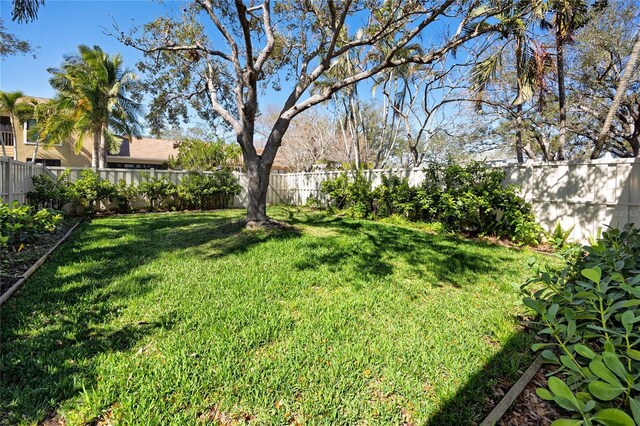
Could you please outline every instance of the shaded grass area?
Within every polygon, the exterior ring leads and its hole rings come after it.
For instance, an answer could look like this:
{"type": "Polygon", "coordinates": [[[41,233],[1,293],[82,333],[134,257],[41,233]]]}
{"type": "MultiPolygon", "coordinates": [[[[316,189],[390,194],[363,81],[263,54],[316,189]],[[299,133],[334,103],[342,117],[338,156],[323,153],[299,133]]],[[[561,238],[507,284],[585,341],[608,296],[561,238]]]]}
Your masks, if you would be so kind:
{"type": "Polygon", "coordinates": [[[279,208],[269,213],[296,226],[294,230],[245,231],[239,222],[244,212],[235,210],[198,214],[135,215],[98,219],[83,225],[1,310],[0,423],[35,423],[56,412],[73,425],[104,418],[124,424],[175,424],[251,422],[263,424],[311,423],[315,424],[358,423],[466,424],[480,419],[498,381],[515,379],[531,359],[526,355],[531,336],[521,332],[516,315],[522,310],[516,285],[525,279],[528,252],[362,220],[342,219],[308,211],[279,208]]]}

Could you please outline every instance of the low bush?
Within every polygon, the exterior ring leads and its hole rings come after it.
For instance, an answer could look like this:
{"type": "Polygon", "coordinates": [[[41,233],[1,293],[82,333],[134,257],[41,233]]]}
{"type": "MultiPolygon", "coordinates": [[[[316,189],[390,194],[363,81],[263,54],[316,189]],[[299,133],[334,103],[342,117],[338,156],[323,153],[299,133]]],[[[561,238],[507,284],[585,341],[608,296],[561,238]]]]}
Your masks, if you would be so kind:
{"type": "Polygon", "coordinates": [[[111,182],[102,178],[92,169],[86,169],[81,172],[80,177],[72,184],[71,189],[72,198],[76,204],[90,211],[95,210],[100,202],[104,201],[108,201],[115,198],[117,193],[116,188],[111,182]]]}
{"type": "Polygon", "coordinates": [[[33,189],[28,193],[28,197],[30,204],[36,207],[47,207],[60,210],[66,204],[72,201],[73,193],[73,186],[69,179],[70,170],[66,169],[57,178],[53,178],[46,174],[33,176],[32,178],[33,184],[33,189]]]}
{"type": "Polygon", "coordinates": [[[591,245],[579,250],[570,250],[564,255],[567,259],[566,266],[559,271],[548,271],[534,265],[535,276],[523,286],[528,294],[523,303],[536,312],[541,328],[539,334],[545,338],[545,342],[532,345],[534,350],[542,350],[542,357],[559,367],[549,381],[548,388],[538,388],[537,393],[541,398],[553,401],[573,414],[574,421],[556,424],[582,424],[629,425],[640,424],[640,309],[640,229],[629,225],[622,230],[610,229],[591,245]]]}
{"type": "Polygon", "coordinates": [[[0,202],[0,247],[6,247],[13,248],[33,240],[38,235],[47,232],[53,232],[62,220],[64,216],[59,212],[52,209],[45,209],[37,210],[30,206],[20,205],[17,201],[10,205],[0,202]]]}
{"type": "Polygon", "coordinates": [[[101,177],[92,169],[83,170],[79,178],[74,182],[69,181],[69,170],[65,170],[58,178],[53,179],[45,175],[33,177],[33,190],[29,194],[30,203],[36,207],[54,207],[58,209],[71,202],[91,212],[95,210],[100,202],[117,202],[117,210],[121,213],[131,212],[133,203],[138,197],[143,197],[148,201],[150,210],[183,208],[196,209],[212,209],[228,207],[233,196],[239,194],[241,188],[231,169],[224,166],[214,171],[205,173],[191,172],[177,186],[165,176],[153,177],[148,173],[142,173],[142,182],[138,185],[121,180],[115,185],[101,177]]]}
{"type": "Polygon", "coordinates": [[[222,168],[210,174],[206,174],[195,172],[190,173],[183,178],[177,189],[178,196],[182,207],[189,209],[208,209],[227,208],[230,204],[231,198],[239,193],[241,189],[238,181],[230,170],[226,168],[222,168]]]}
{"type": "Polygon", "coordinates": [[[165,176],[159,177],[153,177],[148,173],[142,173],[142,181],[138,187],[139,193],[145,197],[149,203],[150,210],[153,211],[158,208],[169,208],[174,197],[177,193],[177,186],[165,176]]]}
{"type": "Polygon", "coordinates": [[[140,192],[137,186],[133,183],[127,184],[126,181],[121,179],[115,187],[115,198],[118,203],[118,211],[121,213],[128,213],[132,211],[132,204],[134,200],[138,197],[140,192]]]}
{"type": "Polygon", "coordinates": [[[474,162],[464,166],[451,163],[446,165],[430,164],[425,168],[425,179],[422,185],[415,187],[410,186],[407,179],[402,179],[396,176],[383,176],[381,184],[373,190],[367,178],[360,171],[350,174],[345,173],[322,183],[322,190],[328,197],[330,206],[340,209],[345,209],[357,217],[372,217],[381,218],[393,215],[399,215],[413,221],[440,222],[447,230],[484,235],[493,235],[510,239],[520,244],[535,245],[540,244],[543,233],[541,227],[537,224],[530,204],[518,195],[518,187],[513,185],[503,186],[504,172],[498,169],[490,168],[481,163],[474,162]]]}

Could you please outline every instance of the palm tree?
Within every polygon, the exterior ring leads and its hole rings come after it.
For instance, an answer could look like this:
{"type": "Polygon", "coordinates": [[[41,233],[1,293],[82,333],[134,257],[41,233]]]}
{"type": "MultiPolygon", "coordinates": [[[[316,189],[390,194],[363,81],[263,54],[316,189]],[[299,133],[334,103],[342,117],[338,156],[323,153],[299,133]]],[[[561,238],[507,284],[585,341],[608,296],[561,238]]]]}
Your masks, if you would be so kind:
{"type": "MultiPolygon", "coordinates": [[[[4,92],[0,91],[0,109],[5,111],[9,114],[11,127],[12,129],[14,140],[14,151],[13,158],[17,159],[18,150],[17,149],[17,131],[16,122],[21,125],[31,117],[32,109],[28,103],[20,102],[21,98],[24,98],[24,94],[20,91],[12,92],[4,92]]],[[[6,156],[6,148],[2,140],[2,156],[6,156]]]]}
{"type": "Polygon", "coordinates": [[[92,168],[102,168],[106,166],[107,150],[112,151],[117,149],[121,140],[118,136],[141,136],[141,127],[137,120],[141,110],[141,105],[125,95],[137,76],[122,67],[122,57],[118,54],[112,56],[106,53],[98,46],[91,47],[80,45],[77,54],[65,57],[61,67],[47,70],[53,75],[49,82],[57,92],[52,102],[52,107],[55,112],[50,115],[41,129],[41,137],[49,143],[59,143],[75,135],[76,141],[75,146],[76,152],[81,152],[84,136],[91,135],[93,139],[92,168]]]}
{"type": "Polygon", "coordinates": [[[640,57],[640,30],[639,28],[630,56],[619,81],[615,96],[609,110],[597,139],[594,149],[591,155],[592,160],[598,158],[605,144],[606,137],[611,127],[614,117],[617,112],[621,102],[625,96],[626,90],[640,57]]]}
{"type": "MultiPolygon", "coordinates": [[[[556,55],[556,67],[558,90],[559,121],[558,156],[560,160],[564,160],[564,148],[566,143],[567,127],[567,115],[565,81],[565,60],[564,49],[566,45],[573,42],[575,33],[578,29],[586,24],[590,16],[590,12],[588,4],[586,0],[552,0],[547,5],[552,15],[550,22],[542,18],[541,22],[542,28],[552,31],[555,39],[556,55]]],[[[606,6],[606,1],[596,1],[590,11],[598,11],[606,6]]]]}
{"type": "Polygon", "coordinates": [[[522,128],[523,104],[533,97],[535,85],[542,86],[544,67],[540,65],[544,58],[535,47],[533,40],[528,35],[529,22],[523,18],[523,11],[515,8],[511,12],[511,16],[498,17],[504,21],[503,42],[495,52],[479,63],[472,69],[472,90],[476,92],[478,104],[482,104],[482,98],[487,86],[495,80],[502,66],[503,57],[513,43],[515,59],[515,82],[517,94],[512,103],[515,107],[515,111],[508,107],[510,115],[514,118],[516,131],[516,154],[518,163],[524,162],[524,146],[522,134],[522,128]]]}

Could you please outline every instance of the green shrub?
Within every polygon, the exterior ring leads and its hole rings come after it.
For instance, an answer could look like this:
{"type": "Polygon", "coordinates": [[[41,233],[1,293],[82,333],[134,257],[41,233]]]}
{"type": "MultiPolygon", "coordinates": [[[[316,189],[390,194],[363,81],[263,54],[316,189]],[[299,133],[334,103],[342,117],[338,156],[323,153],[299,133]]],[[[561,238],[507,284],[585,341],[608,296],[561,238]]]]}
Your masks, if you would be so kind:
{"type": "Polygon", "coordinates": [[[92,169],[86,169],[81,172],[80,178],[75,181],[71,187],[72,198],[76,204],[91,211],[97,208],[99,202],[114,199],[116,196],[116,188],[110,181],[103,179],[92,169]]]}
{"type": "Polygon", "coordinates": [[[166,208],[170,206],[170,201],[177,193],[177,186],[165,176],[161,177],[151,177],[149,173],[141,173],[142,181],[138,187],[139,193],[147,198],[151,212],[158,208],[166,208]]]}
{"type": "Polygon", "coordinates": [[[524,285],[525,292],[531,288],[538,289],[524,299],[524,303],[536,312],[542,328],[540,333],[548,342],[533,345],[533,350],[542,350],[543,358],[559,367],[550,380],[548,389],[542,388],[536,391],[541,398],[551,400],[572,413],[574,418],[582,421],[586,425],[596,422],[604,424],[629,425],[640,424],[640,312],[640,229],[628,225],[623,230],[613,229],[603,233],[602,237],[576,254],[575,250],[567,254],[567,266],[559,271],[546,271],[534,265],[535,276],[524,285]]]}
{"type": "Polygon", "coordinates": [[[402,179],[394,175],[383,175],[381,178],[381,184],[373,190],[373,203],[374,215],[377,217],[387,217],[393,215],[399,215],[404,217],[409,220],[418,220],[420,216],[420,207],[417,196],[418,188],[414,188],[410,186],[406,178],[402,179]]]}
{"type": "Polygon", "coordinates": [[[32,177],[33,185],[33,190],[28,193],[28,197],[30,204],[36,207],[48,207],[60,210],[66,204],[72,201],[72,185],[69,180],[70,169],[65,170],[55,179],[46,174],[40,175],[36,175],[32,177]]]}
{"type": "Polygon", "coordinates": [[[531,205],[518,195],[519,188],[515,185],[503,186],[505,175],[503,170],[488,167],[480,162],[472,162],[465,166],[450,164],[444,166],[437,164],[429,164],[425,170],[425,180],[419,193],[423,220],[440,222],[450,230],[492,235],[510,239],[521,244],[536,245],[540,243],[542,230],[535,220],[531,205]]]}
{"type": "Polygon", "coordinates": [[[226,168],[222,168],[211,173],[206,174],[193,172],[184,177],[177,189],[178,196],[182,207],[190,209],[209,209],[224,208],[229,207],[232,197],[240,193],[241,188],[237,178],[233,175],[232,171],[226,168]]]}
{"type": "Polygon", "coordinates": [[[381,184],[372,191],[370,184],[361,172],[350,174],[345,173],[322,183],[321,191],[328,196],[330,205],[339,209],[346,209],[358,217],[374,217],[381,218],[393,215],[399,215],[413,221],[440,222],[447,230],[484,235],[493,235],[510,239],[518,244],[536,245],[540,243],[543,233],[541,227],[537,224],[530,204],[520,197],[516,186],[502,186],[505,176],[502,170],[490,168],[481,163],[474,162],[464,166],[451,163],[446,165],[431,163],[424,169],[425,179],[420,187],[411,187],[407,180],[393,175],[389,176],[383,175],[381,184]]]}
{"type": "Polygon", "coordinates": [[[134,183],[128,184],[125,180],[121,179],[115,187],[115,197],[118,203],[118,211],[121,213],[128,213],[132,211],[132,202],[138,197],[139,193],[139,189],[134,183]]]}
{"type": "Polygon", "coordinates": [[[10,205],[0,202],[0,247],[15,247],[21,244],[31,241],[40,234],[47,232],[53,232],[62,220],[64,216],[59,212],[52,209],[43,209],[36,211],[32,206],[20,205],[17,201],[10,205]]]}
{"type": "Polygon", "coordinates": [[[328,195],[330,205],[339,209],[343,209],[347,208],[353,216],[360,218],[365,218],[370,216],[373,212],[373,193],[371,188],[371,184],[361,171],[359,170],[350,173],[344,172],[335,178],[324,181],[321,186],[323,192],[328,195]]]}

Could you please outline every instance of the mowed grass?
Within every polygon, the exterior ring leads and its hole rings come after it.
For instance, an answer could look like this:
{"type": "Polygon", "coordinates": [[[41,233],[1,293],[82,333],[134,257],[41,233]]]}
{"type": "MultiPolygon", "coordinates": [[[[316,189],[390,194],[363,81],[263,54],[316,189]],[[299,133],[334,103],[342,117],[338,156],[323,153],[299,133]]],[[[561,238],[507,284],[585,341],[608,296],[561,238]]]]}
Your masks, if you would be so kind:
{"type": "Polygon", "coordinates": [[[467,424],[480,419],[499,382],[515,379],[532,359],[527,355],[530,336],[522,332],[517,316],[522,310],[517,287],[526,277],[529,252],[367,221],[338,218],[308,211],[277,208],[271,214],[296,226],[294,231],[247,231],[237,222],[244,214],[239,209],[199,214],[136,215],[96,219],[83,225],[1,309],[0,424],[35,423],[55,415],[72,424],[100,421],[136,425],[229,424],[251,422],[258,424],[467,424]]]}

